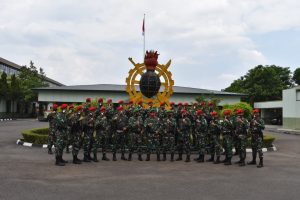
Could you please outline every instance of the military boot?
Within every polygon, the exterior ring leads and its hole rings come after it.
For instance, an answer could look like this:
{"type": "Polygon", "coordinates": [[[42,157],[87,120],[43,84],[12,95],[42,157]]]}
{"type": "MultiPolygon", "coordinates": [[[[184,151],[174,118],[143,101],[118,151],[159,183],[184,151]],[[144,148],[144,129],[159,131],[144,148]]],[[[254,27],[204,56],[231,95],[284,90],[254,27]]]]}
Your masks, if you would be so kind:
{"type": "Polygon", "coordinates": [[[177,161],[181,161],[182,159],[182,153],[179,153],[179,155],[177,159],[175,160],[177,161]]]}
{"type": "Polygon", "coordinates": [[[214,154],[211,154],[211,158],[205,161],[210,162],[214,162],[214,154]]]}
{"type": "Polygon", "coordinates": [[[264,167],[263,162],[263,157],[261,157],[258,165],[257,168],[261,168],[264,167]]]}
{"type": "Polygon", "coordinates": [[[256,165],[256,159],[257,155],[256,151],[254,151],[256,152],[252,151],[252,161],[251,162],[247,162],[248,165],[256,165]]]}
{"type": "Polygon", "coordinates": [[[195,159],[193,160],[198,162],[200,160],[201,156],[201,154],[199,154],[198,158],[193,158],[195,159]]]}
{"type": "Polygon", "coordinates": [[[88,156],[87,154],[84,154],[83,162],[91,162],[91,161],[88,156]]]}
{"type": "Polygon", "coordinates": [[[150,161],[150,154],[147,154],[147,156],[146,161],[150,161]]]}
{"type": "Polygon", "coordinates": [[[128,161],[132,161],[132,153],[129,153],[128,160],[128,161]]]}
{"type": "Polygon", "coordinates": [[[75,156],[74,154],[73,159],[73,163],[76,164],[81,164],[82,163],[81,160],[78,159],[76,154],[75,156]]]}
{"type": "Polygon", "coordinates": [[[124,153],[122,152],[121,156],[121,160],[127,160],[124,153]]]}
{"type": "Polygon", "coordinates": [[[61,162],[60,157],[58,156],[56,156],[56,160],[55,165],[60,166],[65,166],[65,163],[61,162]]]}
{"type": "Polygon", "coordinates": [[[246,160],[242,159],[239,165],[240,166],[245,166],[245,161],[246,160]]]}
{"type": "Polygon", "coordinates": [[[142,156],[140,153],[138,156],[138,160],[141,161],[143,161],[142,156]]]}
{"type": "Polygon", "coordinates": [[[173,162],[174,160],[174,153],[171,153],[171,160],[169,161],[173,162]]]}
{"type": "Polygon", "coordinates": [[[166,161],[166,153],[163,153],[163,161],[166,161]]]}
{"type": "Polygon", "coordinates": [[[231,157],[228,157],[226,161],[225,163],[224,161],[224,165],[232,165],[231,161],[231,157]]]}
{"type": "Polygon", "coordinates": [[[217,156],[217,158],[215,162],[214,160],[214,164],[218,164],[221,163],[220,160],[220,156],[217,156]]]}
{"type": "Polygon", "coordinates": [[[117,161],[116,154],[117,153],[113,153],[113,161],[117,161]]]}
{"type": "Polygon", "coordinates": [[[106,157],[106,153],[103,153],[102,160],[107,161],[111,160],[106,157]]]}
{"type": "Polygon", "coordinates": [[[99,160],[97,158],[97,153],[94,153],[93,161],[95,162],[99,162],[99,160]]]}
{"type": "Polygon", "coordinates": [[[198,160],[196,161],[198,162],[200,162],[198,163],[204,162],[204,155],[200,155],[198,160]]]}
{"type": "Polygon", "coordinates": [[[53,154],[53,153],[51,148],[48,149],[48,154],[53,154]]]}
{"type": "Polygon", "coordinates": [[[186,157],[185,163],[186,162],[190,162],[190,157],[189,153],[186,157]]]}
{"type": "Polygon", "coordinates": [[[157,161],[160,161],[160,155],[161,154],[157,153],[157,161]]]}

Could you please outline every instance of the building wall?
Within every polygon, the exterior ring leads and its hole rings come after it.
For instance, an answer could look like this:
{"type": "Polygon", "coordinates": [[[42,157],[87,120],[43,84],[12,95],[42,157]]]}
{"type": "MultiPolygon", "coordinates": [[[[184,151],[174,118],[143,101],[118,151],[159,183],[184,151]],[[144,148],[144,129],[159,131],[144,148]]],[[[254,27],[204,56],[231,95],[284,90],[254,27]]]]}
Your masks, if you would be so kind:
{"type": "Polygon", "coordinates": [[[6,101],[5,101],[1,99],[0,100],[0,114],[2,112],[6,112],[6,101]]]}
{"type": "Polygon", "coordinates": [[[297,87],[285,90],[283,90],[283,126],[284,128],[293,129],[300,129],[300,86],[297,87]]]}

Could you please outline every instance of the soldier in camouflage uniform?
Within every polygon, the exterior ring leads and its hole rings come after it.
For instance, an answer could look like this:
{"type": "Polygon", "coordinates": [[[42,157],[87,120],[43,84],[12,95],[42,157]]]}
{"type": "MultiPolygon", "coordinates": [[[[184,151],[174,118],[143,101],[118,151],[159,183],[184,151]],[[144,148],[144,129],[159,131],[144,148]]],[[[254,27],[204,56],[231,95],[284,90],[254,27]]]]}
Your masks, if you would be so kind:
{"type": "Polygon", "coordinates": [[[121,149],[121,159],[123,160],[127,160],[125,156],[125,151],[126,143],[128,128],[128,119],[124,112],[124,110],[122,106],[117,107],[118,113],[114,116],[113,121],[113,126],[116,127],[116,131],[113,134],[113,149],[112,147],[113,155],[113,161],[115,161],[117,160],[116,155],[117,150],[120,149],[121,149]]]}
{"type": "Polygon", "coordinates": [[[236,112],[237,116],[235,123],[235,133],[238,138],[238,148],[240,160],[236,163],[239,164],[241,166],[245,166],[246,152],[246,147],[248,132],[249,123],[248,122],[243,116],[244,115],[244,111],[242,109],[238,109],[236,112]]]}
{"type": "Polygon", "coordinates": [[[171,108],[169,109],[173,111],[173,116],[175,113],[175,109],[176,111],[175,104],[174,102],[170,102],[170,106],[171,108]]]}
{"type": "Polygon", "coordinates": [[[103,98],[99,98],[98,100],[98,104],[95,112],[95,120],[101,113],[101,109],[103,105],[103,98]]]}
{"type": "Polygon", "coordinates": [[[220,132],[221,134],[221,127],[220,123],[218,119],[218,115],[216,111],[212,111],[214,112],[211,112],[212,120],[211,120],[208,128],[212,138],[212,146],[213,148],[211,152],[211,158],[207,161],[211,162],[215,161],[214,162],[214,164],[218,164],[220,163],[221,147],[220,132]],[[216,154],[216,160],[214,161],[214,158],[216,154]]]}
{"type": "Polygon", "coordinates": [[[126,115],[128,119],[133,116],[133,112],[135,108],[134,109],[133,102],[131,99],[128,103],[128,106],[126,110],[125,111],[125,115],[126,115]]]}
{"type": "MultiPolygon", "coordinates": [[[[209,126],[211,121],[214,118],[211,115],[211,114],[213,111],[213,104],[212,102],[208,102],[207,106],[204,107],[205,118],[206,118],[208,126],[209,126]]],[[[209,150],[208,148],[209,154],[214,154],[214,144],[213,137],[211,133],[209,127],[207,133],[206,138],[206,142],[208,146],[209,150]]],[[[211,158],[205,161],[209,162],[213,162],[214,160],[215,159],[211,157],[211,158]]]]}
{"type": "Polygon", "coordinates": [[[130,117],[128,122],[129,134],[128,142],[129,150],[129,154],[128,161],[131,161],[132,159],[132,152],[133,154],[135,147],[137,150],[138,156],[138,160],[143,162],[142,155],[143,136],[143,121],[142,117],[139,113],[139,110],[137,109],[132,110],[133,116],[130,117]]]}
{"type": "Polygon", "coordinates": [[[177,127],[178,137],[178,147],[179,157],[175,160],[178,161],[182,160],[182,156],[184,150],[187,154],[185,162],[190,162],[190,149],[191,147],[190,136],[191,122],[187,115],[187,111],[184,109],[182,109],[181,112],[182,116],[179,120],[177,127]]]}
{"type": "Polygon", "coordinates": [[[113,140],[112,142],[112,137],[114,134],[116,129],[117,128],[113,126],[113,122],[112,120],[116,113],[116,111],[112,103],[112,99],[108,99],[107,101],[106,114],[109,124],[107,125],[109,126],[108,137],[109,144],[112,144],[113,140]]]}
{"type": "Polygon", "coordinates": [[[138,110],[140,117],[141,115],[144,122],[146,115],[146,111],[143,107],[143,101],[139,101],[137,106],[136,109],[138,110]]]}
{"type": "Polygon", "coordinates": [[[57,104],[53,104],[52,112],[47,116],[47,120],[49,121],[49,126],[48,143],[47,147],[48,149],[48,154],[53,154],[52,149],[52,147],[55,143],[56,137],[55,139],[56,127],[55,120],[57,113],[57,109],[58,105],[57,104]]]}
{"type": "Polygon", "coordinates": [[[165,102],[161,102],[160,105],[160,107],[158,111],[158,117],[159,119],[163,119],[166,118],[167,114],[165,108],[165,102]]]}
{"type": "Polygon", "coordinates": [[[109,126],[108,124],[108,120],[106,116],[106,109],[103,107],[101,107],[100,112],[95,121],[95,126],[96,134],[95,141],[93,145],[93,152],[94,156],[93,161],[98,162],[97,155],[98,148],[102,147],[102,151],[103,157],[102,155],[102,160],[109,161],[109,160],[106,156],[107,137],[108,130],[109,126]]]}
{"type": "MultiPolygon", "coordinates": [[[[177,107],[174,112],[174,116],[176,121],[176,124],[178,124],[179,120],[180,119],[182,115],[181,116],[181,111],[183,108],[183,106],[181,102],[179,102],[177,106],[177,107]]],[[[175,136],[175,144],[177,147],[178,143],[178,135],[179,135],[176,129],[175,136]]]]}
{"type": "Polygon", "coordinates": [[[160,136],[159,132],[160,128],[159,118],[156,116],[156,112],[154,108],[149,111],[150,113],[149,117],[146,118],[144,122],[144,126],[147,138],[147,156],[146,161],[150,161],[150,156],[152,149],[155,149],[157,156],[157,161],[160,161],[160,136]]]}
{"type": "Polygon", "coordinates": [[[232,154],[233,142],[234,126],[233,122],[230,118],[231,110],[224,110],[223,115],[224,113],[224,119],[221,124],[221,128],[223,137],[223,144],[225,151],[225,156],[224,165],[231,165],[232,154]]]}
{"type": "Polygon", "coordinates": [[[263,131],[265,127],[264,125],[264,121],[260,118],[258,109],[254,109],[253,112],[254,115],[253,118],[250,123],[251,142],[252,150],[252,157],[253,157],[251,162],[248,162],[249,165],[256,165],[256,161],[257,153],[258,153],[260,161],[259,160],[259,165],[256,167],[260,168],[263,167],[263,154],[262,150],[263,144],[263,134],[262,129],[263,131]]]}
{"type": "Polygon", "coordinates": [[[72,135],[71,137],[72,131],[72,122],[70,120],[71,117],[74,113],[74,106],[75,105],[71,104],[70,103],[67,115],[68,126],[66,140],[65,142],[66,146],[66,153],[70,153],[69,147],[72,143],[71,138],[72,140],[72,135]]]}
{"type": "Polygon", "coordinates": [[[80,148],[81,148],[82,132],[82,106],[80,105],[76,107],[76,113],[74,113],[70,116],[68,120],[70,121],[71,125],[71,135],[72,147],[73,163],[76,164],[81,164],[81,160],[77,158],[80,148]]]}
{"type": "Polygon", "coordinates": [[[97,109],[94,107],[90,107],[89,109],[89,113],[87,116],[86,115],[83,123],[84,129],[83,146],[84,153],[84,157],[83,161],[86,162],[90,162],[93,160],[90,155],[91,151],[91,141],[93,141],[94,127],[95,118],[94,117],[94,111],[97,109]]]}
{"type": "Polygon", "coordinates": [[[199,157],[195,159],[194,160],[198,162],[204,162],[205,153],[206,147],[206,137],[208,125],[206,120],[204,116],[204,112],[202,110],[198,110],[196,111],[195,128],[195,132],[197,140],[197,148],[199,152],[199,157]]]}
{"type": "Polygon", "coordinates": [[[176,121],[173,115],[173,111],[172,110],[168,110],[167,113],[167,117],[160,119],[161,123],[161,131],[160,131],[162,135],[161,143],[163,156],[163,161],[166,161],[166,154],[167,150],[169,150],[171,154],[171,161],[174,161],[175,145],[175,139],[176,125],[176,121]]]}
{"type": "Polygon", "coordinates": [[[67,104],[62,104],[61,106],[62,112],[58,113],[55,119],[55,124],[57,125],[56,134],[56,139],[55,150],[56,160],[55,164],[59,166],[64,166],[67,161],[63,160],[62,155],[63,157],[63,150],[65,146],[65,140],[67,132],[67,123],[66,112],[67,104]]]}

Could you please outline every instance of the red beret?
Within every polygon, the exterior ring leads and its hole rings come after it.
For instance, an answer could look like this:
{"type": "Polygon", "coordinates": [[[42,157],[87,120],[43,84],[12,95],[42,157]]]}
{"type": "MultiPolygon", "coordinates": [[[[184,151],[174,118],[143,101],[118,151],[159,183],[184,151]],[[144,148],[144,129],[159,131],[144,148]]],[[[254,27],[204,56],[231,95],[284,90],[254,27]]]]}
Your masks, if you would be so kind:
{"type": "Polygon", "coordinates": [[[95,112],[96,108],[92,106],[92,107],[89,108],[89,111],[93,112],[94,110],[95,112]]]}
{"type": "Polygon", "coordinates": [[[133,104],[133,101],[131,100],[127,103],[129,104],[133,104]]]}
{"type": "Polygon", "coordinates": [[[108,103],[112,103],[112,99],[108,99],[107,102],[108,103]]]}
{"type": "Polygon", "coordinates": [[[193,103],[194,106],[199,104],[196,102],[193,103]]]}
{"type": "Polygon", "coordinates": [[[100,111],[106,111],[106,108],[105,107],[101,107],[100,111]]]}
{"type": "Polygon", "coordinates": [[[73,109],[74,107],[73,103],[72,105],[71,103],[69,106],[69,109],[73,109]]]}
{"type": "Polygon", "coordinates": [[[143,101],[141,99],[138,103],[138,105],[142,105],[143,103],[143,101]]]}
{"type": "Polygon", "coordinates": [[[183,110],[182,108],[181,113],[187,113],[187,112],[184,108],[183,110]]]}
{"type": "Polygon", "coordinates": [[[53,104],[53,109],[57,109],[58,107],[58,105],[57,104],[53,104]]]}
{"type": "Polygon", "coordinates": [[[253,113],[257,113],[256,114],[260,112],[260,110],[259,109],[255,109],[254,108],[253,113]]]}
{"type": "Polygon", "coordinates": [[[190,105],[186,102],[182,105],[186,106],[190,105]]]}
{"type": "Polygon", "coordinates": [[[205,103],[207,102],[203,101],[201,102],[201,106],[203,106],[207,104],[205,103]]]}
{"type": "Polygon", "coordinates": [[[218,116],[218,113],[215,111],[214,111],[210,113],[212,117],[213,116],[218,116]]]}
{"type": "Polygon", "coordinates": [[[121,107],[120,105],[117,109],[118,111],[122,111],[123,109],[122,105],[121,107]]]}
{"type": "Polygon", "coordinates": [[[91,98],[86,98],[86,102],[91,102],[91,98]]]}
{"type": "Polygon", "coordinates": [[[209,106],[213,106],[213,102],[209,102],[208,105],[209,106]]]}
{"type": "Polygon", "coordinates": [[[99,98],[98,101],[98,103],[102,103],[103,102],[103,98],[99,98]]]}
{"type": "Polygon", "coordinates": [[[164,106],[165,104],[165,102],[161,102],[160,105],[160,106],[164,106]]]}
{"type": "Polygon", "coordinates": [[[78,111],[82,109],[82,106],[80,105],[78,106],[77,106],[76,110],[78,111]]]}
{"type": "Polygon", "coordinates": [[[119,104],[123,104],[125,102],[123,100],[119,100],[118,103],[119,104]]]}
{"type": "Polygon", "coordinates": [[[61,107],[61,109],[63,109],[67,108],[68,105],[66,104],[62,104],[61,107]]]}
{"type": "Polygon", "coordinates": [[[199,115],[203,115],[203,111],[201,110],[197,110],[196,114],[199,115]]]}
{"type": "Polygon", "coordinates": [[[243,115],[244,113],[243,109],[237,109],[236,114],[239,115],[243,115]]]}
{"type": "Polygon", "coordinates": [[[224,110],[223,114],[226,116],[231,114],[231,110],[227,109],[225,110],[224,110]]]}
{"type": "Polygon", "coordinates": [[[171,106],[175,104],[174,102],[170,102],[170,104],[171,106]]]}
{"type": "Polygon", "coordinates": [[[180,102],[179,101],[178,106],[182,106],[182,102],[180,102]]]}

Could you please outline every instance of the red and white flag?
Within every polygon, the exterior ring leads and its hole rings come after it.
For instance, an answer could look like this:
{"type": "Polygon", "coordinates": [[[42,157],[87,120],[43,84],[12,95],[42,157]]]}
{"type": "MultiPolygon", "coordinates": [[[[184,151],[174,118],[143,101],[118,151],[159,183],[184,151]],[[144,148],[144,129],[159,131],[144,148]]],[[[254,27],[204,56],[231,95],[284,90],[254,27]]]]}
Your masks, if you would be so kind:
{"type": "Polygon", "coordinates": [[[142,34],[144,37],[145,33],[145,17],[143,20],[142,30],[142,34]]]}

